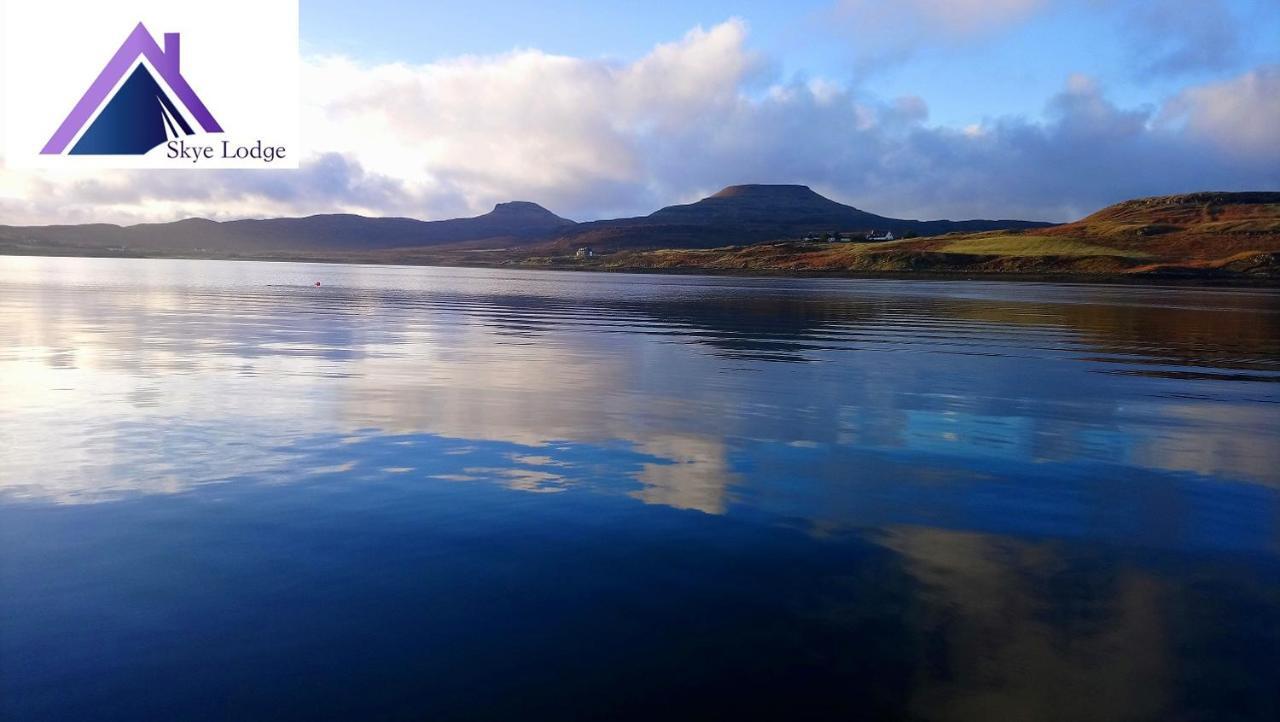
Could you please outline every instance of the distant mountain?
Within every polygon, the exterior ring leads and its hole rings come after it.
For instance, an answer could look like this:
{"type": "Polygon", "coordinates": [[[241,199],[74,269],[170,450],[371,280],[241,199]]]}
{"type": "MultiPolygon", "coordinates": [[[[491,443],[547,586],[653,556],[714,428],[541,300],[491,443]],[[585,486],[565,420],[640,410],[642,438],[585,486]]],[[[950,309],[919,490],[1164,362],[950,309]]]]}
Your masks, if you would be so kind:
{"type": "Polygon", "coordinates": [[[605,250],[660,248],[699,248],[738,245],[797,237],[819,233],[864,233],[872,231],[891,231],[899,236],[910,233],[924,236],[960,231],[1011,230],[1044,227],[1048,223],[1014,220],[919,221],[884,217],[833,201],[802,185],[738,185],[728,187],[713,195],[691,204],[670,206],[644,217],[583,223],[567,230],[557,241],[560,246],[586,245],[605,250]]]}
{"type": "Polygon", "coordinates": [[[872,224],[889,220],[833,201],[801,185],[753,185],[729,186],[711,196],[691,204],[670,206],[651,214],[649,218],[657,222],[670,223],[744,225],[758,226],[855,222],[872,224]]]}
{"type": "Polygon", "coordinates": [[[374,218],[345,214],[319,215],[307,217],[218,222],[205,219],[190,219],[169,223],[122,226],[99,224],[75,226],[0,227],[0,238],[15,241],[38,241],[75,246],[194,251],[336,251],[369,250],[406,247],[455,246],[484,241],[489,245],[519,245],[548,239],[577,224],[532,202],[513,202],[498,204],[490,213],[477,217],[428,222],[405,218],[374,218]]]}
{"type": "Polygon", "coordinates": [[[121,226],[99,224],[75,226],[0,227],[0,248],[38,249],[42,244],[59,247],[64,253],[82,249],[124,249],[141,252],[176,251],[187,253],[360,252],[407,248],[445,249],[538,247],[551,250],[590,245],[601,250],[720,247],[800,237],[810,233],[887,231],[931,235],[956,231],[1009,230],[1040,227],[1048,224],[1016,220],[922,221],[887,218],[832,201],[804,186],[794,185],[734,185],[696,203],[666,207],[644,217],[577,223],[558,216],[533,202],[499,203],[492,212],[478,217],[436,221],[339,215],[218,222],[202,218],[168,223],[121,226]]]}
{"type": "Polygon", "coordinates": [[[727,248],[621,252],[574,260],[577,267],[617,270],[679,270],[787,273],[966,273],[1070,275],[1077,276],[1117,275],[1262,281],[1280,279],[1280,192],[1204,192],[1138,199],[1115,204],[1074,222],[1041,229],[978,231],[887,242],[817,243],[792,242],[766,243],[727,248]]]}
{"type": "Polygon", "coordinates": [[[0,227],[0,254],[170,257],[179,256],[386,263],[641,271],[648,270],[739,273],[1039,274],[1049,276],[1152,276],[1270,283],[1280,278],[1280,192],[1208,192],[1138,199],[1119,203],[1075,222],[1057,225],[1022,221],[921,221],[886,218],[826,199],[803,186],[733,186],[695,203],[666,207],[647,216],[577,224],[532,203],[505,203],[481,217],[430,222],[409,219],[330,215],[305,218],[219,222],[194,218],[169,224],[0,227]],[[854,242],[816,242],[803,240],[808,234],[853,234],[854,242]],[[857,236],[866,230],[893,231],[899,239],[874,243],[857,236]],[[578,255],[575,251],[588,244],[599,253],[578,255]]]}

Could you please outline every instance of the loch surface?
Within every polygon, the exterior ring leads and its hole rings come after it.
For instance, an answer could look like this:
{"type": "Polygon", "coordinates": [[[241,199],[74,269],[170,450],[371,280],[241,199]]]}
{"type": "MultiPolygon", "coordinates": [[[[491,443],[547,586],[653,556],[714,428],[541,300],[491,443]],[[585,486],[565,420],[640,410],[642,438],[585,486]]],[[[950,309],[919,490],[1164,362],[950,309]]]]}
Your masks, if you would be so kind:
{"type": "Polygon", "coordinates": [[[718,278],[210,261],[0,258],[0,718],[7,720],[660,720],[683,719],[1149,720],[1280,720],[1280,294],[1273,290],[982,282],[718,278]]]}

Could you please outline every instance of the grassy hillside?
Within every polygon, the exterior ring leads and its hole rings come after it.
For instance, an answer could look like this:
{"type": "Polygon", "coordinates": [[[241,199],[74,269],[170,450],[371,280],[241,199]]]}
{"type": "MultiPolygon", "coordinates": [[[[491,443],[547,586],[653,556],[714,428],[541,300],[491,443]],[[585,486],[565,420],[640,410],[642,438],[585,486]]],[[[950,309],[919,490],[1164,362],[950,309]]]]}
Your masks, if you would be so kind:
{"type": "MultiPolygon", "coordinates": [[[[758,239],[717,231],[718,247],[708,247],[705,227],[664,226],[664,239],[688,242],[688,247],[657,249],[595,242],[598,234],[635,235],[634,243],[653,241],[654,226],[634,220],[575,226],[574,244],[522,245],[518,243],[422,245],[391,248],[369,241],[367,232],[351,235],[367,242],[340,248],[311,242],[309,247],[276,249],[247,246],[227,250],[200,244],[201,230],[213,222],[189,221],[157,228],[179,230],[185,244],[162,247],[117,240],[116,247],[86,246],[80,235],[110,238],[126,229],[113,226],[53,227],[39,230],[61,233],[54,239],[43,238],[30,229],[0,229],[0,254],[141,256],[517,267],[594,270],[753,273],[826,273],[847,275],[869,273],[1194,277],[1280,279],[1280,193],[1253,193],[1199,193],[1134,200],[1111,206],[1076,222],[1056,226],[1004,231],[983,230],[885,242],[808,243],[781,235],[758,239]],[[598,251],[593,257],[575,258],[576,249],[590,245],[598,251]]],[[[484,218],[428,224],[410,222],[431,227],[502,219],[502,206],[484,218]]],[[[536,221],[569,224],[530,203],[536,221]]],[[[394,224],[402,219],[374,219],[394,224]]],[[[242,223],[272,224],[269,220],[242,223]]],[[[517,227],[528,220],[515,218],[517,227]]]]}
{"type": "Polygon", "coordinates": [[[1035,234],[992,233],[975,235],[948,241],[938,249],[944,252],[975,255],[1019,256],[1093,256],[1150,257],[1147,253],[1139,251],[1128,251],[1103,245],[1098,245],[1081,239],[1035,234]]]}
{"type": "Polygon", "coordinates": [[[582,261],[578,264],[607,268],[735,270],[739,271],[816,272],[953,272],[978,273],[1226,275],[1280,276],[1280,193],[1198,193],[1133,200],[1111,206],[1076,222],[1048,228],[955,234],[881,243],[806,243],[791,241],[733,248],[622,253],[582,261]]]}

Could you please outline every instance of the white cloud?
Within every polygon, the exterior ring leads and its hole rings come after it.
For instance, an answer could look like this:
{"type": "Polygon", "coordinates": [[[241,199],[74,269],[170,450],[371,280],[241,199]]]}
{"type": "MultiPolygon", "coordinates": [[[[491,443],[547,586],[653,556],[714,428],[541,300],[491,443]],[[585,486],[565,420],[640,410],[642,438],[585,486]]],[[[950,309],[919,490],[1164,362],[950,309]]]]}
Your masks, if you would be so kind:
{"type": "Polygon", "coordinates": [[[1280,165],[1280,64],[1258,68],[1231,80],[1191,88],[1184,91],[1166,107],[1165,121],[1184,122],[1188,131],[1212,145],[1237,155],[1253,158],[1280,165]]]}
{"type": "MultiPolygon", "coordinates": [[[[1126,197],[1201,189],[1280,187],[1276,68],[1261,68],[1224,83],[1185,90],[1163,107],[1118,108],[1092,78],[1075,75],[1047,105],[1043,120],[999,116],[965,128],[930,126],[927,99],[911,96],[880,101],[823,78],[767,83],[766,63],[747,48],[747,26],[732,20],[663,45],[631,64],[560,56],[529,50],[487,57],[462,57],[424,65],[363,65],[342,57],[310,59],[304,75],[304,137],[313,153],[298,171],[193,171],[79,174],[0,172],[0,224],[285,215],[342,211],[438,218],[483,212],[502,200],[531,200],[578,219],[645,212],[741,182],[807,183],[836,198],[877,212],[915,217],[1015,217],[1068,219],[1126,197]]],[[[1025,3],[953,4],[952,10],[965,5],[994,23],[1032,9],[1025,3]]],[[[970,20],[953,20],[958,31],[970,33],[970,20]]]]}
{"type": "Polygon", "coordinates": [[[623,65],[559,56],[528,50],[490,58],[469,57],[423,66],[394,65],[366,68],[340,58],[321,59],[307,65],[308,137],[318,148],[351,154],[368,167],[407,181],[411,191],[428,195],[443,188],[455,189],[473,210],[498,199],[530,196],[573,206],[580,211],[591,205],[630,204],[623,193],[611,198],[618,186],[630,186],[646,172],[636,139],[648,136],[677,134],[704,116],[720,114],[738,102],[740,88],[757,64],[745,47],[746,26],[731,20],[708,30],[695,29],[678,42],[661,45],[633,64],[623,65]]]}

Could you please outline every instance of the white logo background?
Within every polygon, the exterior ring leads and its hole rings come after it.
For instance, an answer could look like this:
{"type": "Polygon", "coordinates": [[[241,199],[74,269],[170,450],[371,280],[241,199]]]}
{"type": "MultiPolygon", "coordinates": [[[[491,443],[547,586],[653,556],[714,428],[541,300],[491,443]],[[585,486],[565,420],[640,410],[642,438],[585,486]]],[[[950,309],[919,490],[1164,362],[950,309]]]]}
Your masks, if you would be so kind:
{"type": "Polygon", "coordinates": [[[299,159],[300,67],[298,41],[298,0],[207,0],[200,2],[165,0],[0,0],[0,127],[5,165],[16,168],[297,168],[299,159]],[[225,132],[218,134],[203,133],[191,117],[187,118],[197,133],[184,139],[190,145],[215,146],[214,159],[169,159],[166,144],[143,156],[41,156],[43,147],[140,21],[162,49],[165,33],[181,33],[181,72],[225,132]],[[223,140],[236,146],[284,146],[286,157],[268,163],[256,158],[223,159],[223,140]]]}

